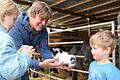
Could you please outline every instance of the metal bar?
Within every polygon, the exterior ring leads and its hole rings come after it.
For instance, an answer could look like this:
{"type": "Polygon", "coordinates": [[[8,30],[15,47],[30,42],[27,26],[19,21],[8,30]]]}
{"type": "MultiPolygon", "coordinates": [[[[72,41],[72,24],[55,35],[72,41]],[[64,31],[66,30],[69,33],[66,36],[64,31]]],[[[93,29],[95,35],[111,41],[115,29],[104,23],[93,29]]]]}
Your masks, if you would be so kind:
{"type": "MultiPolygon", "coordinates": [[[[115,48],[112,53],[112,61],[115,66],[115,48]]],[[[112,30],[111,30],[114,35],[115,33],[115,26],[113,21],[112,24],[112,30]]]]}
{"type": "Polygon", "coordinates": [[[111,22],[107,22],[96,24],[90,25],[79,27],[71,28],[58,31],[50,32],[49,33],[49,34],[62,32],[75,30],[78,30],[86,28],[92,28],[92,27],[104,25],[111,24],[114,22],[112,20],[111,22]]]}
{"type": "Polygon", "coordinates": [[[59,42],[53,43],[49,43],[49,45],[62,44],[72,44],[83,43],[83,41],[75,41],[73,42],[59,42]]]}

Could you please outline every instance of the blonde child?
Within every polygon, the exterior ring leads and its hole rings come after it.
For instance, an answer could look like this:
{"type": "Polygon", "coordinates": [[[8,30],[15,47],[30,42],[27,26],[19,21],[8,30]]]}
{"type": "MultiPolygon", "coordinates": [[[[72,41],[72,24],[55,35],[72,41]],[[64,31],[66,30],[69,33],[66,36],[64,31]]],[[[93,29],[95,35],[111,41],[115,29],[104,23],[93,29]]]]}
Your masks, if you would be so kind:
{"type": "Polygon", "coordinates": [[[107,30],[103,30],[99,32],[98,32],[95,34],[91,36],[90,41],[89,41],[92,48],[91,53],[92,51],[93,58],[96,60],[94,61],[90,64],[89,71],[89,75],[88,80],[120,80],[120,72],[112,63],[111,61],[110,63],[109,56],[116,47],[116,45],[117,41],[115,36],[114,33],[113,35],[111,31],[107,30]]]}
{"type": "Polygon", "coordinates": [[[13,39],[6,33],[10,30],[14,23],[17,16],[18,10],[16,6],[12,0],[0,0],[0,80],[19,80],[21,76],[25,73],[28,68],[29,67],[32,54],[34,51],[33,47],[31,46],[23,45],[25,46],[23,46],[17,51],[15,47],[13,39]]]}

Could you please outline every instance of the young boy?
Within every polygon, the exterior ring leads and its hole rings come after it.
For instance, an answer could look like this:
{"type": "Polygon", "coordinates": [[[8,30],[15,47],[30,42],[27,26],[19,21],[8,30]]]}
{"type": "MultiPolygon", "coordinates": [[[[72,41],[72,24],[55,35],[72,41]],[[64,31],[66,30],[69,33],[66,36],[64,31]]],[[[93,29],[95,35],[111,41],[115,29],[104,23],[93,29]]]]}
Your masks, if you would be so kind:
{"type": "Polygon", "coordinates": [[[90,42],[90,46],[92,47],[91,53],[92,51],[93,58],[96,60],[94,61],[90,64],[89,71],[89,73],[88,80],[120,80],[120,72],[112,63],[111,61],[110,63],[109,56],[116,47],[116,45],[117,41],[115,36],[116,35],[112,34],[112,32],[108,30],[104,30],[104,31],[97,32],[96,34],[92,35],[89,42],[90,42]]]}

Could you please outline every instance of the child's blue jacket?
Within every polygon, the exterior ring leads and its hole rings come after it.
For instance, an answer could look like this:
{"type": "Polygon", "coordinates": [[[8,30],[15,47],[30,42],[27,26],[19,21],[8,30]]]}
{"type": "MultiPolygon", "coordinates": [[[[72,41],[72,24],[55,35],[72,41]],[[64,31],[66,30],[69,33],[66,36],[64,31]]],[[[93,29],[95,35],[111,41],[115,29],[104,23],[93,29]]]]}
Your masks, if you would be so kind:
{"type": "Polygon", "coordinates": [[[0,27],[0,80],[20,80],[20,77],[26,72],[30,65],[31,58],[30,57],[26,52],[22,53],[20,53],[16,50],[14,42],[15,41],[11,38],[12,37],[7,34],[5,29],[1,26],[0,27]]]}

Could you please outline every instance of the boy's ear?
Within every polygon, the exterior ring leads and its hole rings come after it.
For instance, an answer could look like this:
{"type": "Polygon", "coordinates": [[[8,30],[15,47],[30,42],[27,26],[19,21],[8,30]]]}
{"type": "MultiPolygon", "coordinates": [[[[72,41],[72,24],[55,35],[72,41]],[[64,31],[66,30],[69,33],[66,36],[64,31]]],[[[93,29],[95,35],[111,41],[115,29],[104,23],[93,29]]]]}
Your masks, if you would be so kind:
{"type": "Polygon", "coordinates": [[[111,48],[109,47],[106,48],[106,53],[109,55],[111,52],[111,48]]]}

